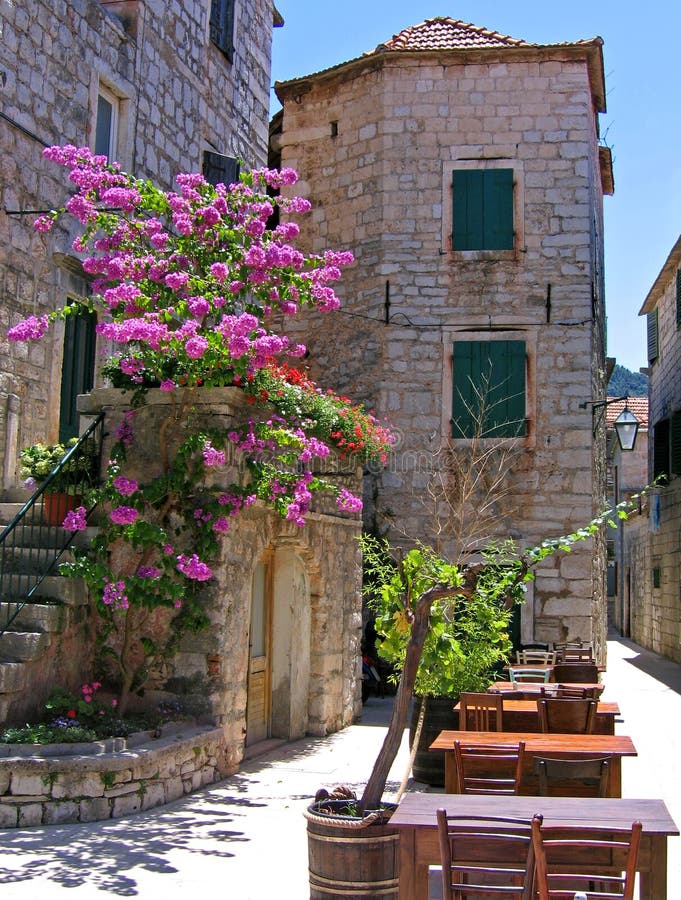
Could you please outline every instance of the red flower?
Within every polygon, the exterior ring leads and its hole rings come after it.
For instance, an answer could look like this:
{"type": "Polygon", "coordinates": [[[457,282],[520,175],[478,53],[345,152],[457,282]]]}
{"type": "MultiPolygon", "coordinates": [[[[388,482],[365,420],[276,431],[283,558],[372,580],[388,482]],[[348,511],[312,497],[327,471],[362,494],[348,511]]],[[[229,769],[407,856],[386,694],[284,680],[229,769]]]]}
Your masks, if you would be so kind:
{"type": "Polygon", "coordinates": [[[76,714],[75,710],[71,710],[68,710],[67,715],[69,718],[76,718],[76,714]]]}

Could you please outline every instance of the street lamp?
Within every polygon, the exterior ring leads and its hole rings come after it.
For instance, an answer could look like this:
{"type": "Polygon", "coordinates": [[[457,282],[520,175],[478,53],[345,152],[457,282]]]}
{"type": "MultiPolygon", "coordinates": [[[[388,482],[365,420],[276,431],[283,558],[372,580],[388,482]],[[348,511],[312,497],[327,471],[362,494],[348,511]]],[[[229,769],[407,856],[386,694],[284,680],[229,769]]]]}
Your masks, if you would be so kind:
{"type": "Polygon", "coordinates": [[[625,407],[613,423],[621,450],[626,451],[633,451],[640,422],[627,406],[628,396],[595,401],[586,401],[578,405],[584,410],[588,405],[592,405],[592,413],[598,409],[599,413],[598,418],[594,416],[593,435],[595,435],[602,420],[605,408],[612,403],[625,401],[625,407]]]}

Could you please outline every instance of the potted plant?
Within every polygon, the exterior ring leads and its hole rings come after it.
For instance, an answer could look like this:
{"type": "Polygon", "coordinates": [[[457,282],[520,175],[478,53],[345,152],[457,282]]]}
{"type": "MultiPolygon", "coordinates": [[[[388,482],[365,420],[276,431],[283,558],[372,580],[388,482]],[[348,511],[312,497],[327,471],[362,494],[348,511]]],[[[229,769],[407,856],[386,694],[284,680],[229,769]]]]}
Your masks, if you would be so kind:
{"type": "Polygon", "coordinates": [[[96,474],[96,449],[93,441],[87,441],[79,450],[77,454],[72,453],[56,474],[52,475],[55,469],[73,449],[79,439],[75,437],[63,443],[49,444],[38,442],[20,450],[21,475],[27,488],[33,490],[41,484],[46,483],[43,494],[45,520],[50,525],[60,525],[70,509],[74,509],[80,504],[83,494],[94,485],[96,474]]]}

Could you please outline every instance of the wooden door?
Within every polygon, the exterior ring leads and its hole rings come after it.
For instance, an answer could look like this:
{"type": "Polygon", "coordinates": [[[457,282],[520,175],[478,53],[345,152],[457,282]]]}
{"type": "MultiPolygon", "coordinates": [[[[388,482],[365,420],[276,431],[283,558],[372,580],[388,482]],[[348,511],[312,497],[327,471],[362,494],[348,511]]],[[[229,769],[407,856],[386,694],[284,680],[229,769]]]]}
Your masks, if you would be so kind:
{"type": "Polygon", "coordinates": [[[93,387],[95,370],[96,316],[83,308],[82,312],[67,317],[65,323],[61,391],[59,437],[60,443],[78,435],[78,416],[76,401],[78,394],[88,393],[93,387]]]}
{"type": "Polygon", "coordinates": [[[251,613],[249,635],[249,657],[247,703],[247,724],[246,745],[251,745],[270,736],[271,682],[271,616],[272,594],[272,567],[270,559],[265,559],[257,564],[253,579],[251,613]]]}

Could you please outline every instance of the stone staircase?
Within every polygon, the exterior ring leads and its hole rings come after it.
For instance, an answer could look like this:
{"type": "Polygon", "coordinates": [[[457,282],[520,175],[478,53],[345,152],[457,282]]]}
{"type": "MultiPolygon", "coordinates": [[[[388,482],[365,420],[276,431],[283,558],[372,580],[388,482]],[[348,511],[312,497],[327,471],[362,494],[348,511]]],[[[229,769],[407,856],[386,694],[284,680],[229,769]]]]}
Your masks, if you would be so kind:
{"type": "MultiPolygon", "coordinates": [[[[79,629],[86,627],[89,614],[87,588],[81,580],[65,577],[55,573],[46,577],[29,603],[25,605],[0,638],[0,724],[6,721],[17,722],[38,710],[52,687],[68,685],[79,667],[68,660],[69,648],[60,650],[59,645],[66,636],[76,643],[79,629]]],[[[10,565],[14,574],[11,580],[11,596],[0,597],[0,623],[4,624],[13,604],[36,579],[31,575],[42,569],[64,543],[65,534],[61,528],[49,528],[38,537],[38,528],[28,525],[16,528],[16,544],[6,565],[10,565]]],[[[0,503],[0,529],[11,520],[21,507],[20,503],[0,503]]],[[[96,530],[90,528],[76,535],[76,543],[87,543],[96,530]]],[[[67,561],[72,558],[68,551],[60,561],[67,561]]]]}

